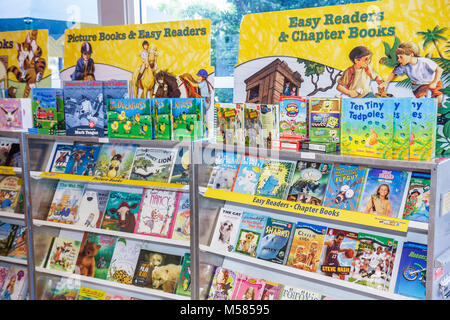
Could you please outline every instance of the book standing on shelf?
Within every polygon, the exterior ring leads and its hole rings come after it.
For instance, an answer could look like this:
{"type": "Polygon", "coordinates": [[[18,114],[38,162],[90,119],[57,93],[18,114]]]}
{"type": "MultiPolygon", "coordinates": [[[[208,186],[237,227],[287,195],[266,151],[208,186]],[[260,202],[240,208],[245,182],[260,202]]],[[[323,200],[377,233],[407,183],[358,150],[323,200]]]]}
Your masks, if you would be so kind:
{"type": "Polygon", "coordinates": [[[56,94],[57,89],[47,88],[32,88],[32,101],[33,123],[33,127],[38,129],[38,134],[56,135],[58,128],[58,108],[56,94]]]}
{"type": "Polygon", "coordinates": [[[243,212],[240,210],[234,210],[225,208],[221,208],[218,216],[216,224],[210,244],[210,247],[216,249],[221,252],[233,252],[235,248],[236,240],[241,219],[243,212]]]}
{"type": "Polygon", "coordinates": [[[168,98],[154,98],[156,99],[151,99],[152,103],[151,107],[152,113],[153,135],[154,139],[165,140],[172,140],[172,99],[168,98]]]}
{"type": "Polygon", "coordinates": [[[61,271],[69,273],[73,273],[75,269],[78,255],[80,250],[80,241],[75,240],[61,237],[55,237],[51,246],[45,268],[52,270],[61,271]]]}
{"type": "Polygon", "coordinates": [[[437,110],[437,98],[411,98],[412,105],[411,108],[411,128],[409,160],[431,160],[435,153],[437,110]]]}
{"type": "Polygon", "coordinates": [[[181,184],[185,185],[189,184],[189,177],[190,155],[190,150],[186,147],[179,147],[176,152],[176,156],[173,164],[169,182],[172,183],[181,184]]]}
{"type": "Polygon", "coordinates": [[[201,139],[203,136],[203,115],[205,100],[201,98],[174,98],[172,101],[172,139],[181,141],[186,140],[192,140],[201,139]]]}
{"type": "Polygon", "coordinates": [[[15,176],[0,176],[0,211],[15,212],[18,204],[21,193],[22,183],[22,178],[15,176]]]}
{"type": "Polygon", "coordinates": [[[73,148],[73,143],[55,143],[53,147],[52,153],[52,159],[49,165],[46,170],[48,172],[61,173],[65,173],[68,164],[69,158],[72,152],[73,148]]]}
{"type": "Polygon", "coordinates": [[[296,163],[295,161],[281,160],[274,160],[270,159],[265,162],[262,167],[262,171],[259,177],[255,191],[255,195],[268,197],[280,199],[286,199],[288,192],[288,187],[291,182],[295,169],[296,163]]]}
{"type": "Polygon", "coordinates": [[[95,176],[112,178],[116,178],[127,179],[129,176],[133,161],[136,148],[136,145],[118,144],[103,144],[100,151],[95,169],[95,176]]]}
{"type": "Polygon", "coordinates": [[[391,98],[396,100],[394,102],[393,125],[393,130],[392,153],[392,159],[403,160],[409,160],[409,154],[411,129],[411,109],[412,103],[411,98],[391,98]]]}
{"type": "Polygon", "coordinates": [[[399,213],[399,218],[401,218],[412,221],[424,222],[428,222],[429,218],[429,212],[431,192],[430,187],[430,173],[412,172],[410,181],[406,193],[406,199],[403,211],[401,209],[399,213]]]}
{"type": "Polygon", "coordinates": [[[26,260],[27,258],[27,238],[26,236],[27,230],[25,226],[16,225],[15,227],[14,225],[15,230],[15,234],[14,239],[11,245],[11,247],[7,255],[9,257],[13,258],[26,260]]]}
{"type": "Polygon", "coordinates": [[[48,215],[47,217],[47,221],[60,222],[69,224],[73,224],[78,213],[78,208],[80,200],[82,197],[85,187],[85,185],[80,183],[74,183],[62,181],[59,181],[55,191],[48,215]]]}
{"type": "Polygon", "coordinates": [[[244,136],[245,146],[252,147],[262,147],[262,130],[261,109],[261,105],[248,103],[244,105],[244,136]]]}
{"type": "Polygon", "coordinates": [[[80,201],[78,212],[74,220],[74,225],[75,225],[93,228],[99,228],[101,224],[105,211],[106,206],[108,201],[110,191],[105,188],[98,187],[92,186],[93,187],[87,186],[80,201]]]}
{"type": "Polygon", "coordinates": [[[241,274],[239,274],[237,278],[237,283],[235,288],[233,292],[232,300],[261,300],[265,283],[264,280],[258,279],[241,274]]]}
{"type": "Polygon", "coordinates": [[[289,285],[284,285],[281,293],[280,296],[279,300],[320,300],[322,299],[322,295],[312,291],[294,287],[289,285]]]}
{"type": "Polygon", "coordinates": [[[6,256],[8,253],[11,247],[14,240],[15,232],[15,230],[11,224],[0,221],[0,256],[6,256]]]}
{"type": "Polygon", "coordinates": [[[175,221],[172,235],[172,239],[176,240],[189,241],[190,239],[190,196],[188,192],[179,192],[179,199],[175,215],[175,221]]]}
{"type": "Polygon", "coordinates": [[[142,247],[142,242],[137,240],[119,237],[115,244],[114,250],[106,279],[112,281],[131,285],[135,271],[136,266],[140,251],[142,247]]]}
{"type": "Polygon", "coordinates": [[[256,157],[248,155],[242,155],[241,160],[232,189],[232,192],[236,192],[248,194],[255,194],[259,179],[261,175],[264,164],[270,159],[260,157],[256,157]]]}
{"type": "Polygon", "coordinates": [[[99,145],[94,145],[74,144],[70,153],[65,171],[65,173],[78,175],[89,176],[94,176],[95,168],[100,150],[101,146],[99,145]]]}
{"type": "Polygon", "coordinates": [[[272,140],[279,140],[278,132],[279,134],[278,113],[278,104],[262,104],[261,107],[262,136],[262,144],[263,148],[270,149],[272,148],[272,140]]]}
{"type": "Polygon", "coordinates": [[[175,155],[176,150],[157,148],[138,147],[136,150],[132,166],[131,167],[130,175],[129,179],[134,180],[142,180],[158,182],[169,182],[171,172],[176,153],[175,155]]]}
{"type": "Polygon", "coordinates": [[[152,139],[152,124],[150,103],[148,99],[112,99],[107,101],[107,117],[108,137],[113,138],[142,139],[152,139]]]}
{"type": "Polygon", "coordinates": [[[216,151],[216,153],[213,167],[207,187],[210,188],[226,190],[230,191],[232,189],[239,166],[241,158],[241,154],[232,152],[220,151],[216,151]]]}
{"type": "Polygon", "coordinates": [[[191,264],[190,253],[185,253],[183,260],[182,267],[177,285],[177,287],[175,293],[181,295],[189,297],[191,296],[191,264]]]}
{"type": "Polygon", "coordinates": [[[8,271],[4,282],[3,287],[0,287],[0,300],[25,300],[27,295],[28,281],[28,271],[26,267],[11,265],[8,267],[8,271]]]}
{"type": "Polygon", "coordinates": [[[17,99],[13,98],[3,99],[0,98],[0,130],[9,131],[24,131],[26,132],[29,128],[33,128],[32,110],[31,99],[17,99]]]}
{"type": "Polygon", "coordinates": [[[210,290],[208,296],[208,300],[231,300],[232,298],[233,292],[237,286],[237,280],[238,274],[229,269],[221,267],[217,267],[214,274],[210,290]]]}
{"type": "Polygon", "coordinates": [[[244,212],[240,223],[237,238],[236,244],[234,249],[236,252],[251,256],[252,257],[256,257],[258,246],[264,233],[268,217],[258,214],[254,213],[244,212]]]}
{"type": "Polygon", "coordinates": [[[309,109],[310,143],[340,143],[341,111],[341,100],[337,98],[309,98],[309,109]]]}
{"type": "Polygon", "coordinates": [[[284,287],[280,284],[275,282],[265,280],[265,284],[261,298],[261,300],[278,300],[281,294],[282,288],[284,287]]]}
{"type": "Polygon", "coordinates": [[[139,208],[141,201],[142,189],[137,189],[132,192],[112,191],[110,192],[108,201],[102,223],[102,229],[112,230],[133,233],[135,229],[139,208]]]}
{"type": "Polygon", "coordinates": [[[265,229],[257,249],[257,253],[256,257],[260,259],[284,265],[288,256],[288,244],[290,240],[293,227],[293,223],[286,221],[275,219],[268,217],[266,224],[265,229]]]}
{"type": "Polygon", "coordinates": [[[301,97],[287,96],[281,96],[279,100],[279,140],[289,140],[300,141],[307,140],[309,136],[308,127],[308,103],[307,99],[301,97]]]}
{"type": "Polygon", "coordinates": [[[216,103],[215,106],[217,113],[217,130],[216,135],[217,143],[222,144],[231,144],[244,145],[244,104],[222,103],[216,103]]]}

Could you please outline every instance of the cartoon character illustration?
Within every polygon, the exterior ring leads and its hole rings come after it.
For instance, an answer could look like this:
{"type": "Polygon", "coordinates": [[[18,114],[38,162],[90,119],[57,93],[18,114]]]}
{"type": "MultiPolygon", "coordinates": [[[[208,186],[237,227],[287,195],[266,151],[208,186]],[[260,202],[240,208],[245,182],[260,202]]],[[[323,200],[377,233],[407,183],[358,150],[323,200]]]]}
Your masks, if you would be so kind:
{"type": "Polygon", "coordinates": [[[61,246],[56,247],[56,250],[54,255],[52,261],[53,264],[62,265],[64,265],[64,259],[65,253],[69,252],[71,247],[72,247],[72,243],[68,242],[63,242],[65,243],[61,246]]]}
{"type": "Polygon", "coordinates": [[[155,83],[155,75],[159,69],[157,66],[156,60],[159,55],[158,49],[153,44],[149,46],[147,50],[145,50],[147,45],[144,40],[143,45],[144,50],[140,54],[141,59],[148,59],[140,67],[133,72],[132,77],[132,89],[133,97],[136,98],[138,97],[138,90],[141,88],[142,92],[140,96],[142,98],[147,98],[148,96],[153,99],[154,92],[153,94],[155,83]]]}
{"type": "Polygon", "coordinates": [[[123,232],[129,232],[133,233],[135,228],[136,220],[134,214],[129,210],[131,209],[135,209],[138,205],[137,201],[134,204],[130,205],[126,201],[122,201],[118,208],[110,208],[109,211],[114,214],[117,214],[119,218],[119,226],[123,232]]]}
{"type": "Polygon", "coordinates": [[[83,81],[91,80],[95,80],[95,74],[94,76],[95,69],[95,65],[94,61],[91,57],[93,52],[91,44],[88,42],[83,42],[81,46],[81,57],[77,61],[74,73],[70,75],[72,80],[85,80],[83,81]]]}
{"type": "MultiPolygon", "coordinates": [[[[244,193],[251,194],[254,192],[256,184],[257,184],[258,177],[256,173],[253,169],[249,169],[246,167],[244,167],[242,172],[245,174],[242,176],[238,176],[236,183],[242,189],[244,193]]],[[[259,168],[254,167],[254,168],[259,170],[259,168]]]]}
{"type": "Polygon", "coordinates": [[[112,158],[111,158],[107,173],[107,177],[112,178],[116,177],[118,174],[119,169],[125,154],[116,154],[115,150],[114,149],[111,153],[112,158]]]}

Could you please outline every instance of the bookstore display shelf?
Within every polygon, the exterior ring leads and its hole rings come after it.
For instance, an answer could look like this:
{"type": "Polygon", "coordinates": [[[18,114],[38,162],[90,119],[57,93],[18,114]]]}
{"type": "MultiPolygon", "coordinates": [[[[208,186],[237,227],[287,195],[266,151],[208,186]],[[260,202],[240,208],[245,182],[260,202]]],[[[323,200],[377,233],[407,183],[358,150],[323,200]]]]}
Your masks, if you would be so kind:
{"type": "Polygon", "coordinates": [[[132,285],[124,284],[119,283],[107,280],[90,277],[64,272],[52,270],[40,267],[36,267],[37,272],[60,277],[63,278],[68,278],[78,280],[82,283],[86,283],[95,284],[106,287],[125,290],[129,292],[133,292],[156,297],[164,299],[177,300],[188,300],[191,298],[180,295],[163,292],[164,291],[140,287],[132,285]]]}
{"type": "Polygon", "coordinates": [[[18,167],[12,167],[4,166],[0,166],[0,175],[21,175],[22,173],[22,168],[18,167]]]}
{"type": "Polygon", "coordinates": [[[0,256],[0,262],[4,262],[13,264],[26,265],[27,265],[27,261],[28,260],[24,259],[13,258],[5,256],[0,256]]]}
{"type": "Polygon", "coordinates": [[[24,214],[19,213],[15,213],[4,211],[0,211],[0,217],[7,218],[15,219],[20,220],[24,220],[24,214]]]}

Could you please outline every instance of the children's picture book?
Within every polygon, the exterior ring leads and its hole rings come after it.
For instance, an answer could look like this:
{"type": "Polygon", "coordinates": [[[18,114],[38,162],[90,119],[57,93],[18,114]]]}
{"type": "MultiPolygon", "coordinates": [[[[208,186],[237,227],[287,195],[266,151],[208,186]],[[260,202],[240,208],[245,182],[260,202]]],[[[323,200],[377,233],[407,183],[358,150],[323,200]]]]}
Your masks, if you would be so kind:
{"type": "Polygon", "coordinates": [[[111,292],[106,292],[105,299],[103,299],[107,301],[109,300],[113,301],[126,300],[140,300],[138,299],[133,299],[132,297],[120,294],[118,294],[111,292]]]}
{"type": "Polygon", "coordinates": [[[244,104],[224,103],[215,103],[215,105],[217,116],[217,125],[216,140],[218,144],[229,144],[244,145],[245,142],[244,137],[244,104]]]}
{"type": "Polygon", "coordinates": [[[257,104],[248,103],[244,105],[244,136],[245,146],[252,147],[262,147],[262,143],[263,139],[262,130],[261,105],[257,104]]]}
{"type": "Polygon", "coordinates": [[[62,223],[73,224],[78,213],[78,208],[85,188],[85,184],[71,182],[59,181],[56,188],[47,218],[47,221],[60,222],[62,223]]]}
{"type": "Polygon", "coordinates": [[[424,222],[428,222],[429,218],[430,196],[431,198],[430,185],[430,173],[412,172],[411,177],[407,191],[406,199],[404,209],[401,208],[400,212],[398,217],[401,218],[412,221],[424,222]]]}
{"type": "Polygon", "coordinates": [[[120,283],[127,284],[131,285],[135,271],[136,266],[142,246],[142,241],[127,238],[119,237],[116,242],[114,250],[106,279],[112,281],[120,283]]]}
{"type": "Polygon", "coordinates": [[[7,153],[6,163],[4,163],[5,166],[16,167],[20,167],[21,165],[21,155],[20,144],[18,143],[12,143],[8,155],[7,153]]]}
{"type": "Polygon", "coordinates": [[[308,100],[302,97],[290,96],[280,96],[279,105],[279,140],[294,140],[299,141],[308,139],[308,100]]]}
{"type": "Polygon", "coordinates": [[[293,222],[285,221],[268,217],[266,224],[265,229],[257,249],[257,253],[256,257],[260,259],[284,265],[288,256],[288,244],[291,237],[292,232],[293,228],[293,222]]]}
{"type": "Polygon", "coordinates": [[[325,237],[318,271],[323,275],[343,280],[345,280],[349,277],[358,239],[358,233],[344,230],[340,230],[332,228],[328,228],[325,237]]]}
{"type": "Polygon", "coordinates": [[[57,88],[56,90],[55,88],[56,98],[56,103],[57,111],[56,115],[57,123],[57,135],[66,135],[65,113],[64,102],[64,92],[63,88],[57,88]]]}
{"type": "Polygon", "coordinates": [[[294,267],[306,271],[317,272],[321,255],[327,227],[318,225],[311,224],[299,221],[296,225],[291,245],[288,259],[286,265],[294,267]]]}
{"type": "Polygon", "coordinates": [[[80,275],[102,279],[107,279],[109,269],[117,240],[117,237],[89,232],[85,232],[83,237],[79,254],[76,263],[75,273],[80,275]]]}
{"type": "Polygon", "coordinates": [[[111,99],[128,99],[129,97],[128,86],[128,81],[126,80],[110,80],[108,81],[102,81],[103,93],[103,98],[107,101],[111,99]]]}
{"type": "Polygon", "coordinates": [[[13,228],[15,228],[15,236],[8,253],[7,256],[11,258],[26,260],[27,258],[26,235],[27,229],[25,226],[19,225],[14,225],[13,228]]]}
{"type": "Polygon", "coordinates": [[[397,276],[395,288],[395,293],[418,299],[425,300],[426,292],[426,276],[427,254],[427,245],[413,242],[404,242],[397,276]]]}
{"type": "Polygon", "coordinates": [[[105,300],[106,295],[106,291],[90,288],[82,286],[83,287],[80,287],[78,295],[77,300],[105,300]]]}
{"type": "Polygon", "coordinates": [[[163,140],[172,140],[172,99],[168,98],[155,98],[151,100],[152,119],[153,131],[153,135],[154,139],[163,140]]]}
{"type": "Polygon", "coordinates": [[[22,178],[15,176],[0,176],[0,211],[15,212],[16,210],[21,192],[22,184],[22,178]]]}
{"type": "Polygon", "coordinates": [[[371,287],[383,291],[388,291],[389,285],[387,278],[390,266],[390,257],[391,257],[394,244],[394,239],[384,237],[360,232],[358,235],[358,239],[356,247],[356,252],[354,257],[350,275],[347,279],[348,281],[371,287]]]}
{"type": "Polygon", "coordinates": [[[179,147],[176,152],[176,155],[169,181],[170,183],[181,184],[185,185],[189,184],[189,176],[190,156],[190,152],[188,148],[184,147],[179,147]]]}
{"type": "Polygon", "coordinates": [[[0,262],[0,292],[1,292],[7,278],[8,272],[9,272],[9,268],[10,264],[5,264],[7,263],[0,262]]]}
{"type": "Polygon", "coordinates": [[[265,281],[260,279],[254,278],[243,274],[239,274],[237,278],[235,290],[233,292],[232,300],[261,300],[262,295],[265,284],[265,281]]]}
{"type": "Polygon", "coordinates": [[[133,192],[111,191],[110,192],[106,208],[102,223],[102,229],[103,229],[133,233],[135,228],[143,189],[139,188],[140,189],[129,189],[133,192]]]}
{"type": "Polygon", "coordinates": [[[270,160],[265,158],[248,155],[243,155],[241,158],[241,162],[238,168],[238,171],[231,191],[234,192],[249,194],[255,194],[259,179],[261,175],[263,168],[264,164],[270,160]]]}
{"type": "Polygon", "coordinates": [[[27,131],[29,128],[33,128],[31,99],[24,99],[6,98],[4,99],[0,99],[0,130],[11,131],[27,131]]]}
{"type": "Polygon", "coordinates": [[[332,169],[329,178],[323,202],[323,206],[353,211],[357,211],[364,184],[366,173],[366,168],[358,165],[335,164],[332,169]]]}
{"type": "Polygon", "coordinates": [[[362,156],[377,158],[388,159],[392,158],[393,124],[393,116],[395,107],[393,98],[342,98],[341,139],[341,151],[342,155],[362,156]]]}
{"type": "Polygon", "coordinates": [[[289,189],[287,200],[304,203],[318,205],[322,204],[326,189],[330,173],[332,169],[332,163],[319,163],[315,162],[297,161],[296,168],[289,189]]]}
{"type": "Polygon", "coordinates": [[[148,99],[111,99],[107,101],[107,115],[108,137],[113,138],[144,139],[152,139],[152,128],[150,102],[148,99]]]}
{"type": "Polygon", "coordinates": [[[411,174],[410,172],[394,170],[390,170],[373,168],[368,168],[360,203],[358,211],[361,212],[393,217],[398,217],[400,210],[403,210],[406,196],[406,190],[411,174]]]}
{"type": "Polygon", "coordinates": [[[201,139],[203,136],[203,112],[205,100],[202,98],[174,98],[172,101],[172,139],[181,141],[186,140],[190,140],[201,139]]]}
{"type": "Polygon", "coordinates": [[[341,100],[338,98],[319,98],[313,97],[309,99],[309,115],[310,137],[311,143],[320,143],[325,142],[340,143],[341,110],[341,100]]]}
{"type": "Polygon", "coordinates": [[[87,186],[84,192],[79,204],[78,213],[75,217],[74,221],[74,225],[82,226],[90,228],[99,228],[101,224],[105,211],[106,206],[108,201],[110,192],[106,186],[87,186]]]}
{"type": "Polygon", "coordinates": [[[410,145],[409,160],[431,160],[435,153],[437,114],[438,103],[436,98],[411,98],[412,105],[411,109],[410,145]]]}
{"type": "Polygon", "coordinates": [[[71,174],[87,176],[93,176],[95,171],[95,165],[96,165],[101,146],[97,145],[78,144],[74,143],[72,147],[71,152],[69,156],[66,168],[64,173],[71,174]]]}
{"type": "Polygon", "coordinates": [[[278,140],[279,137],[278,132],[279,134],[278,109],[278,104],[262,104],[261,107],[262,136],[262,147],[268,149],[272,149],[272,140],[278,140]]]}
{"type": "Polygon", "coordinates": [[[73,143],[55,143],[53,146],[51,161],[50,160],[45,171],[49,172],[60,173],[65,173],[69,160],[71,154],[73,149],[73,143]]]}
{"type": "Polygon", "coordinates": [[[188,192],[179,192],[179,198],[175,216],[175,220],[173,232],[171,238],[175,240],[189,241],[190,239],[190,196],[188,192]]]}
{"type": "Polygon", "coordinates": [[[136,227],[134,233],[143,234],[166,238],[171,238],[173,231],[178,202],[178,195],[176,191],[170,191],[155,189],[144,189],[138,215],[136,227]]]}
{"type": "Polygon", "coordinates": [[[15,229],[11,224],[0,221],[0,256],[6,256],[11,248],[15,235],[15,229]]]}
{"type": "Polygon", "coordinates": [[[61,278],[55,285],[55,287],[52,293],[51,301],[52,300],[76,300],[80,287],[74,280],[75,279],[65,278],[61,278]]]}
{"type": "Polygon", "coordinates": [[[236,240],[237,235],[243,213],[243,210],[235,210],[229,209],[222,207],[219,212],[216,224],[210,244],[210,247],[215,249],[219,252],[233,252],[235,248],[236,240]]]}
{"type": "Polygon", "coordinates": [[[237,286],[237,280],[238,274],[231,270],[226,268],[221,267],[217,267],[215,271],[208,296],[208,300],[232,300],[233,292],[237,286]]]}
{"type": "Polygon", "coordinates": [[[25,300],[27,296],[28,280],[28,271],[26,266],[22,266],[10,265],[3,287],[0,293],[0,300],[25,300]]]}
{"type": "Polygon", "coordinates": [[[175,292],[182,268],[182,262],[183,258],[182,256],[141,249],[135,271],[133,281],[133,285],[159,290],[169,293],[175,293],[175,292]]]}
{"type": "Polygon", "coordinates": [[[38,134],[56,135],[58,128],[58,120],[57,118],[58,108],[56,96],[56,89],[50,88],[32,88],[32,103],[33,123],[33,127],[38,129],[38,134]]]}
{"type": "Polygon", "coordinates": [[[411,98],[404,97],[400,98],[391,98],[394,99],[393,128],[392,155],[392,159],[401,160],[408,160],[409,156],[410,138],[411,134],[410,130],[411,126],[411,109],[412,103],[411,98]]]}
{"type": "Polygon", "coordinates": [[[235,248],[235,252],[241,253],[252,257],[256,257],[257,253],[258,246],[265,231],[265,228],[268,217],[255,213],[243,212],[241,222],[239,226],[235,248]]]}
{"type": "Polygon", "coordinates": [[[134,180],[142,180],[158,182],[168,182],[171,174],[172,168],[176,155],[176,149],[151,148],[145,147],[138,147],[136,150],[131,170],[129,179],[134,180]]]}
{"type": "Polygon", "coordinates": [[[286,199],[294,172],[295,171],[296,163],[295,161],[283,160],[274,160],[270,159],[263,164],[261,174],[259,177],[257,185],[254,195],[263,196],[280,199],[286,199]]]}
{"type": "Polygon", "coordinates": [[[187,296],[190,297],[191,295],[191,264],[190,253],[185,253],[184,256],[181,270],[180,275],[175,293],[183,296],[187,296]]]}
{"type": "Polygon", "coordinates": [[[241,154],[239,153],[223,151],[216,151],[215,158],[212,171],[210,177],[207,187],[217,189],[226,190],[230,191],[232,189],[239,166],[241,158],[241,154]]]}
{"type": "Polygon", "coordinates": [[[106,117],[103,94],[102,82],[93,80],[91,81],[64,81],[63,84],[66,131],[66,135],[71,136],[104,136],[104,129],[106,121],[106,117]]]}
{"type": "Polygon", "coordinates": [[[137,145],[119,144],[103,144],[100,151],[95,169],[95,176],[105,177],[112,178],[116,178],[127,179],[129,176],[133,161],[135,152],[137,145]]]}
{"type": "Polygon", "coordinates": [[[280,296],[279,300],[320,300],[322,299],[322,295],[318,293],[313,291],[300,288],[298,288],[288,285],[284,285],[282,290],[280,296]]]}
{"type": "Polygon", "coordinates": [[[261,300],[278,300],[280,297],[283,286],[281,284],[274,282],[266,280],[265,279],[265,284],[262,295],[261,300]]]}
{"type": "Polygon", "coordinates": [[[0,143],[0,166],[6,166],[7,161],[9,153],[14,143],[17,143],[17,139],[1,138],[0,143]]]}
{"type": "Polygon", "coordinates": [[[52,270],[61,271],[69,273],[73,273],[75,269],[78,255],[80,251],[80,241],[75,240],[62,237],[54,237],[52,245],[51,245],[47,262],[45,268],[52,270]]]}

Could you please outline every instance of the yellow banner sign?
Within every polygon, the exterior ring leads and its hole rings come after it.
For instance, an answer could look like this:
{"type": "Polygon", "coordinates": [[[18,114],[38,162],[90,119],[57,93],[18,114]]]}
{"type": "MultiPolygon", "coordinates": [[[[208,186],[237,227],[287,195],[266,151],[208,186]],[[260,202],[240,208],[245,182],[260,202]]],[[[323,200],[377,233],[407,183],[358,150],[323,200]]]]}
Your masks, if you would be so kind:
{"type": "Polygon", "coordinates": [[[3,175],[14,175],[17,173],[14,171],[14,167],[2,166],[0,166],[0,174],[3,175]]]}

